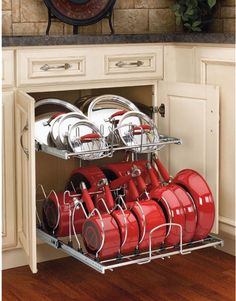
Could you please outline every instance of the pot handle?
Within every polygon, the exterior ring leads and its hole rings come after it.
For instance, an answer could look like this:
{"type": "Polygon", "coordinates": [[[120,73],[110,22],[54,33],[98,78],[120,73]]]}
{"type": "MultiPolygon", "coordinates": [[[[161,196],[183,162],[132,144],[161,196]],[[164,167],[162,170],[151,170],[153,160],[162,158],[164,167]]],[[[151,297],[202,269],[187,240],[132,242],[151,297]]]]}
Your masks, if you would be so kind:
{"type": "Polygon", "coordinates": [[[154,171],[150,163],[148,162],[146,165],[146,167],[148,172],[149,178],[150,176],[151,183],[153,188],[159,187],[161,184],[161,183],[157,176],[156,176],[154,171]]]}
{"type": "Polygon", "coordinates": [[[89,213],[91,213],[95,208],[95,207],[91,198],[89,194],[85,183],[83,181],[80,185],[81,191],[82,193],[81,198],[85,203],[89,213]]]}
{"type": "Polygon", "coordinates": [[[112,114],[109,119],[110,121],[115,117],[124,115],[127,111],[128,110],[120,110],[122,111],[118,111],[112,114]]]}
{"type": "Polygon", "coordinates": [[[123,176],[120,177],[110,182],[110,188],[113,190],[117,189],[126,184],[127,184],[132,177],[132,176],[130,173],[129,175],[123,176]]]}
{"type": "Polygon", "coordinates": [[[146,131],[150,131],[151,130],[151,126],[147,124],[142,124],[144,125],[141,125],[133,127],[133,135],[140,135],[144,132],[146,131]]]}
{"type": "Polygon", "coordinates": [[[98,139],[102,137],[97,133],[89,133],[91,134],[87,134],[85,135],[80,137],[80,139],[81,143],[85,143],[90,142],[94,139],[98,139]]]}
{"type": "Polygon", "coordinates": [[[65,114],[65,112],[60,112],[53,114],[43,125],[45,126],[50,125],[51,122],[57,117],[61,115],[65,114]]]}
{"type": "Polygon", "coordinates": [[[162,177],[164,181],[168,183],[168,181],[169,183],[171,179],[170,175],[167,170],[158,158],[157,158],[154,160],[162,177]]]}

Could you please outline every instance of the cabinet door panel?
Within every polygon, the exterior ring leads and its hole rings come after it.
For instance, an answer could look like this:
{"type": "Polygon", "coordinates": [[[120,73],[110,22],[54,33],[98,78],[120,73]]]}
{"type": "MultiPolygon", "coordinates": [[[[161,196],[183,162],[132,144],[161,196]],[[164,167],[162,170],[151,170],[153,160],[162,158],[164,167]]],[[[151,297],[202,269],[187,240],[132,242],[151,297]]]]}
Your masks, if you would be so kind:
{"type": "Polygon", "coordinates": [[[3,250],[15,247],[17,244],[16,221],[16,208],[15,185],[15,157],[14,130],[14,114],[11,113],[14,111],[14,92],[13,91],[9,92],[3,92],[3,132],[2,138],[3,172],[3,186],[2,209],[3,213],[2,226],[2,244],[3,250]]]}
{"type": "Polygon", "coordinates": [[[25,251],[32,272],[37,272],[36,247],[36,223],[35,190],[35,160],[34,137],[34,100],[28,95],[21,91],[16,91],[16,105],[15,109],[16,125],[16,177],[17,183],[16,187],[18,208],[18,227],[19,241],[25,251]]]}
{"type": "Polygon", "coordinates": [[[161,152],[161,157],[164,163],[168,167],[170,172],[173,176],[179,171],[186,168],[194,169],[204,176],[212,190],[215,199],[216,215],[215,223],[213,229],[214,234],[218,232],[218,199],[219,163],[219,92],[218,87],[213,86],[179,83],[160,82],[158,94],[159,104],[164,102],[166,110],[165,118],[160,117],[158,121],[160,132],[175,137],[181,138],[183,142],[182,146],[174,145],[161,152]]]}

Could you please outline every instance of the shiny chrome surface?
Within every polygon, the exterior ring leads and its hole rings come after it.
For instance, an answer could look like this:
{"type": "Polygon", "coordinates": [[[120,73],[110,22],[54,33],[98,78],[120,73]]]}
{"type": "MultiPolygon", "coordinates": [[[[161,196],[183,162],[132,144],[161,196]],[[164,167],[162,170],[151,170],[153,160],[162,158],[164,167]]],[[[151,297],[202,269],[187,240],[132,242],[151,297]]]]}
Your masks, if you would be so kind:
{"type": "Polygon", "coordinates": [[[49,123],[48,122],[52,116],[60,112],[65,112],[63,113],[71,112],[75,112],[79,113],[83,115],[83,113],[76,107],[70,103],[59,99],[50,98],[46,99],[40,100],[35,103],[35,137],[36,141],[43,145],[53,146],[50,135],[49,135],[51,128],[49,123]]]}
{"type": "Polygon", "coordinates": [[[125,145],[130,147],[136,152],[144,153],[156,151],[156,146],[150,146],[150,144],[157,144],[160,140],[157,128],[152,119],[149,118],[146,114],[135,111],[131,111],[133,112],[128,112],[123,115],[120,120],[117,129],[122,142],[125,145]],[[138,148],[134,148],[137,146],[142,146],[138,148]]]}

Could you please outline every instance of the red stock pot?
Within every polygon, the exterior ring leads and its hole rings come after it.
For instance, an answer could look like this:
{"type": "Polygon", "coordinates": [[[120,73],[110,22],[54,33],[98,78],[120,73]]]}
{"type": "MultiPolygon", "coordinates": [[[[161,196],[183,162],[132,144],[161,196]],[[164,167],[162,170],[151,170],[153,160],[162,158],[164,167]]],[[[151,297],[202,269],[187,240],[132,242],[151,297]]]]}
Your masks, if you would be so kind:
{"type": "MultiPolygon", "coordinates": [[[[121,239],[120,253],[123,255],[127,254],[131,254],[134,253],[138,245],[139,239],[139,230],[138,223],[133,213],[127,209],[123,209],[121,205],[118,204],[116,205],[109,187],[107,179],[103,179],[103,185],[102,185],[104,190],[105,198],[104,200],[108,209],[113,217],[116,221],[119,227],[121,239]]],[[[99,204],[99,199],[98,202],[99,204]]]]}
{"type": "MultiPolygon", "coordinates": [[[[63,237],[71,235],[71,213],[74,207],[74,202],[73,198],[76,196],[67,191],[56,193],[53,190],[49,195],[44,201],[42,214],[43,216],[43,222],[46,230],[58,237],[63,237]]],[[[79,209],[76,209],[74,218],[75,220],[74,224],[75,230],[78,234],[82,232],[82,225],[85,219],[83,212],[79,209]]]]}
{"type": "Polygon", "coordinates": [[[164,214],[162,210],[158,204],[154,201],[149,199],[141,200],[139,202],[139,193],[133,180],[131,174],[126,176],[122,176],[115,180],[110,183],[111,188],[116,188],[121,186],[127,183],[127,189],[129,192],[130,198],[127,206],[135,216],[138,222],[139,228],[140,237],[138,247],[141,252],[149,249],[150,235],[151,234],[152,249],[158,248],[164,241],[166,235],[166,231],[165,220],[164,214]],[[154,232],[150,232],[156,228],[157,228],[154,232]]]}
{"type": "Polygon", "coordinates": [[[84,182],[81,182],[81,191],[82,193],[81,198],[86,205],[87,210],[89,214],[87,219],[84,222],[82,229],[82,235],[86,248],[89,253],[94,255],[101,260],[113,258],[116,258],[119,252],[121,243],[120,236],[119,228],[114,218],[108,213],[104,213],[100,214],[98,210],[95,208],[91,198],[84,182]]]}

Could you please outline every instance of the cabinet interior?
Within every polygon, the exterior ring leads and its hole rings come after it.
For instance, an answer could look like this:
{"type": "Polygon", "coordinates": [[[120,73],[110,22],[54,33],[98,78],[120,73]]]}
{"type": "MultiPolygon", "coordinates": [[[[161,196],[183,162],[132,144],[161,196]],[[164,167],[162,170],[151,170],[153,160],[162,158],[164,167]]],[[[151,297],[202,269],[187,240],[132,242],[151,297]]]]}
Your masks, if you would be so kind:
{"type": "MultiPolygon", "coordinates": [[[[80,166],[87,166],[95,164],[101,166],[108,162],[118,162],[123,160],[125,154],[121,152],[116,153],[112,158],[108,158],[90,161],[84,161],[74,158],[68,160],[64,160],[41,152],[36,152],[36,187],[40,184],[42,184],[47,195],[53,188],[56,192],[63,191],[66,183],[73,169],[74,169],[80,166]]],[[[58,91],[31,93],[29,94],[37,101],[47,98],[58,98],[74,104],[81,96],[91,95],[114,94],[124,97],[133,102],[139,103],[149,107],[153,105],[153,86],[149,85],[147,86],[140,86],[107,88],[84,90],[58,91]]],[[[37,188],[37,200],[42,198],[41,190],[37,188]]],[[[139,155],[139,158],[142,158],[146,155],[139,155]]]]}

